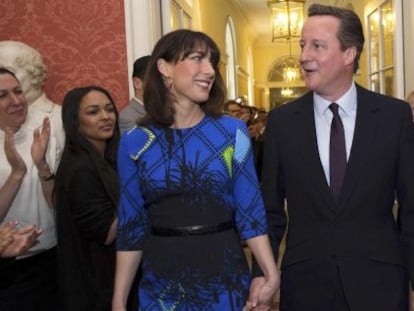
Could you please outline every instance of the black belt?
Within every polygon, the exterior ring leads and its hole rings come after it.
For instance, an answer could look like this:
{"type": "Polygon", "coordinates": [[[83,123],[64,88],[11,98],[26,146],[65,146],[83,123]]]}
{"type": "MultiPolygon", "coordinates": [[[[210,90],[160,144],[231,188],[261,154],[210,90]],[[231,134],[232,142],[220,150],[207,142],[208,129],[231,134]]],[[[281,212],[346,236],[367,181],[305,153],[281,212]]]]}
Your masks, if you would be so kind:
{"type": "Polygon", "coordinates": [[[233,221],[228,221],[221,223],[217,224],[184,226],[173,227],[169,228],[165,227],[157,227],[151,226],[151,234],[158,236],[181,236],[202,235],[216,233],[232,229],[235,227],[233,221]]]}

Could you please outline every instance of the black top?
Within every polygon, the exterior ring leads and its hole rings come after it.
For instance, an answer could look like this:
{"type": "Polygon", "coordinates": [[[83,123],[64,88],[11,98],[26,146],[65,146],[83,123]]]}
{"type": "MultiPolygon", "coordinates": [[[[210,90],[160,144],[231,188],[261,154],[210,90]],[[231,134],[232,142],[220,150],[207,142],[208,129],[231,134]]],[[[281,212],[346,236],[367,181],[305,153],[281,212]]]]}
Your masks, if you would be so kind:
{"type": "Polygon", "coordinates": [[[104,244],[110,227],[116,215],[116,209],[119,192],[118,179],[116,171],[96,154],[88,155],[85,151],[65,149],[57,174],[55,183],[55,200],[57,223],[58,249],[58,278],[60,295],[58,310],[76,311],[110,310],[114,278],[115,262],[115,252],[114,243],[108,246],[104,244]]]}

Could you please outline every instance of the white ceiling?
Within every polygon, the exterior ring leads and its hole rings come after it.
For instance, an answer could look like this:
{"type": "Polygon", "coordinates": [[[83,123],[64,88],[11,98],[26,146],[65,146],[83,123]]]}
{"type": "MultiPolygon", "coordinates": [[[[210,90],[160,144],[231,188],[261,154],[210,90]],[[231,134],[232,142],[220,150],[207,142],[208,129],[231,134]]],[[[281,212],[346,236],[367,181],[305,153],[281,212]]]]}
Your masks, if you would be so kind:
{"type": "MultiPolygon", "coordinates": [[[[257,39],[261,39],[267,41],[271,38],[271,32],[270,11],[267,5],[267,0],[229,0],[237,6],[248,23],[254,30],[257,39]]],[[[322,4],[340,6],[346,6],[346,4],[352,3],[352,0],[306,0],[305,4],[305,8],[312,3],[317,2],[322,4]]]]}
{"type": "Polygon", "coordinates": [[[240,10],[246,19],[250,26],[255,29],[255,33],[259,36],[263,36],[270,35],[270,11],[267,5],[267,0],[232,0],[235,4],[240,10]]]}

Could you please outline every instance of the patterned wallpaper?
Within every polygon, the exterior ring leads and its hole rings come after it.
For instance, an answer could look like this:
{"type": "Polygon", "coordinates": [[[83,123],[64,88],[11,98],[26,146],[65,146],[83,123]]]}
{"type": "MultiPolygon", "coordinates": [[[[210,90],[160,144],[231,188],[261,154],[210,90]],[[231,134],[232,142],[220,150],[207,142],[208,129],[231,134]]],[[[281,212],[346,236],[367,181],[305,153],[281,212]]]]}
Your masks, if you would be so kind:
{"type": "Polygon", "coordinates": [[[10,40],[21,41],[33,47],[41,53],[48,69],[48,76],[45,87],[45,91],[51,99],[60,104],[66,92],[73,87],[94,84],[107,88],[113,96],[118,107],[124,107],[129,102],[125,28],[123,1],[117,0],[0,0],[0,40],[10,40]]]}

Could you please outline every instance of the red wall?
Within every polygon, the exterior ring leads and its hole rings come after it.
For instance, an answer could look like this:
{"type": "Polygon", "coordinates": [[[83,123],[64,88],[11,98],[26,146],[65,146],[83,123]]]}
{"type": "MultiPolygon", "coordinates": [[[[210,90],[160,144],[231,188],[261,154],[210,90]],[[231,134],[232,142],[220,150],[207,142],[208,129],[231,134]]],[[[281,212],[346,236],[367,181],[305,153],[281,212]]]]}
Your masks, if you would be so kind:
{"type": "Polygon", "coordinates": [[[0,0],[0,40],[10,40],[21,41],[31,46],[40,52],[48,69],[48,76],[45,86],[45,91],[51,99],[60,104],[66,92],[73,87],[96,84],[107,88],[113,96],[118,107],[124,107],[129,102],[125,28],[123,1],[119,0],[0,0]]]}

